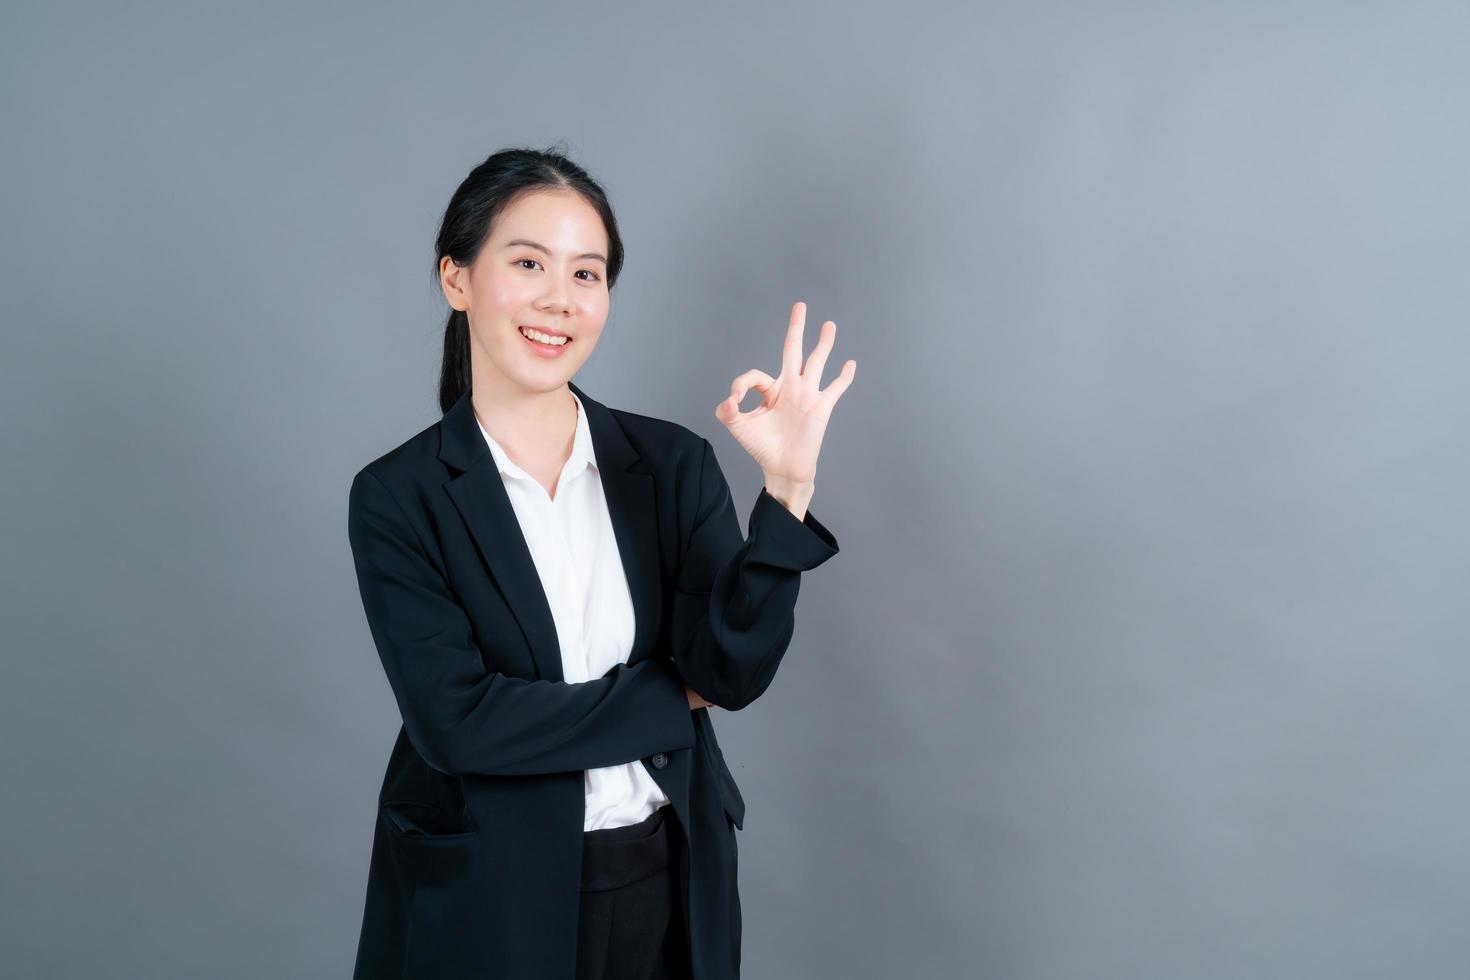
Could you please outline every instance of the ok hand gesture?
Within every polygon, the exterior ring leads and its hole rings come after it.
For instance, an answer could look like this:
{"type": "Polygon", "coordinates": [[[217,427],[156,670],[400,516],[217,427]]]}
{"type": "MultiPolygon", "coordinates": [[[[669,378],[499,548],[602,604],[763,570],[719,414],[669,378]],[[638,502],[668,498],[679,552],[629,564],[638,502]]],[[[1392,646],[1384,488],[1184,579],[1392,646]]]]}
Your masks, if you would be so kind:
{"type": "Polygon", "coordinates": [[[806,303],[799,301],[793,305],[783,350],[781,374],[776,378],[754,368],[733,379],[730,396],[715,407],[715,416],[761,467],[769,491],[786,502],[811,496],[819,451],[831,411],[855,376],[856,360],[847,360],[838,376],[823,391],[817,387],[835,339],[836,322],[824,321],[816,347],[803,365],[803,337],[806,303]],[[740,412],[740,402],[751,387],[762,394],[762,404],[747,412],[740,412]]]}

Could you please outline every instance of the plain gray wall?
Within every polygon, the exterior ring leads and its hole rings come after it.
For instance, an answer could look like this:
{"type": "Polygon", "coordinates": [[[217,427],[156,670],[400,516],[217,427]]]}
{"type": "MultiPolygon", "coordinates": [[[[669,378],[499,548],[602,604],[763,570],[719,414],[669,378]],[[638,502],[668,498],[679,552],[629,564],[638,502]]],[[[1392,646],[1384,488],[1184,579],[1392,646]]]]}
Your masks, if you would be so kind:
{"type": "Polygon", "coordinates": [[[746,517],[760,473],[711,414],[738,372],[775,368],[791,302],[840,325],[828,378],[851,356],[860,366],[827,434],[812,510],[837,534],[842,554],[804,579],[795,640],[768,695],[715,721],[750,808],[741,842],[746,974],[753,978],[1462,978],[1470,974],[1470,713],[1466,713],[1470,462],[1470,17],[1464,4],[1016,4],[975,6],[450,4],[8,5],[1,30],[3,419],[0,945],[10,977],[346,977],[357,942],[377,789],[399,718],[364,621],[346,539],[346,491],[356,469],[432,422],[444,302],[430,280],[436,222],[457,182],[495,148],[562,141],[609,189],[630,250],[606,332],[578,383],[605,404],[680,421],[712,439],[746,517]]]}

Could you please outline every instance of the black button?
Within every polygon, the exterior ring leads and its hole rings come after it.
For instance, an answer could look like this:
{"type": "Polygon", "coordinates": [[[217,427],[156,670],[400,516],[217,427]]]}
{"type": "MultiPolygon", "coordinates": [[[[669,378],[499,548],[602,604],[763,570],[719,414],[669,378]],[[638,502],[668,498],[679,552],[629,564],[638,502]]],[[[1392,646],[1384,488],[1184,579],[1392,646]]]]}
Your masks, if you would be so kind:
{"type": "Polygon", "coordinates": [[[661,769],[665,768],[668,762],[668,756],[664,753],[660,752],[653,755],[651,759],[653,766],[657,769],[661,769]]]}

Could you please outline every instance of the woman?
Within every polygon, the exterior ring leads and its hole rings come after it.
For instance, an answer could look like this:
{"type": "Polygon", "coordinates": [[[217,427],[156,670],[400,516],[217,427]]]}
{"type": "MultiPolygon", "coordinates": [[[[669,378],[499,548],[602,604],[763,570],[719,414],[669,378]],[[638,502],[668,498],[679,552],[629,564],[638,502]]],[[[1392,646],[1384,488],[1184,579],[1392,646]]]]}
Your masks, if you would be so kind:
{"type": "Polygon", "coordinates": [[[471,172],[449,202],[438,236],[438,277],[449,306],[440,389],[441,420],[361,469],[349,497],[349,536],[367,620],[403,721],[382,785],[355,976],[551,980],[739,976],[741,926],[734,840],[745,806],[719,748],[706,707],[740,709],[767,689],[792,634],[799,575],[838,553],[835,537],[809,513],[819,448],[832,408],[855,374],[853,360],[827,388],[817,388],[836,330],[828,320],[812,355],[802,364],[803,303],[792,307],[779,378],[754,369],[738,376],[715,413],[766,476],[743,539],[729,488],[708,441],[679,424],[605,407],[570,381],[598,343],[624,253],[606,194],[586,172],[559,154],[514,148],[494,154],[471,172]],[[741,414],[739,403],[751,387],[762,393],[763,405],[741,414]]]}

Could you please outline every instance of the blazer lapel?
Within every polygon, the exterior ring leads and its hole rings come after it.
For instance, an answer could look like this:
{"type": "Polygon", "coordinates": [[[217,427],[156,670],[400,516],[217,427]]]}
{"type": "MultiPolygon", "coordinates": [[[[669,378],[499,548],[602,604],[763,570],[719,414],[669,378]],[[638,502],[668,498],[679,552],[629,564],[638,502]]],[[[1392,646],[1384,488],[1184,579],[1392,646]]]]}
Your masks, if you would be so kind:
{"type": "MultiPolygon", "coordinates": [[[[447,481],[444,487],[464,521],[479,552],[525,636],[541,679],[564,681],[559,641],[549,603],[505,486],[477,423],[468,388],[442,418],[439,459],[462,472],[447,481]]],[[[653,478],[609,410],[575,385],[569,385],[585,408],[603,490],[633,602],[635,617],[635,639],[628,661],[630,665],[649,655],[662,612],[657,547],[657,520],[653,478]]]]}
{"type": "Polygon", "coordinates": [[[658,528],[654,477],[609,409],[569,382],[569,386],[585,406],[604,494],[633,604],[635,617],[635,637],[627,662],[632,666],[649,655],[658,634],[662,615],[662,585],[658,555],[658,528]]]}

